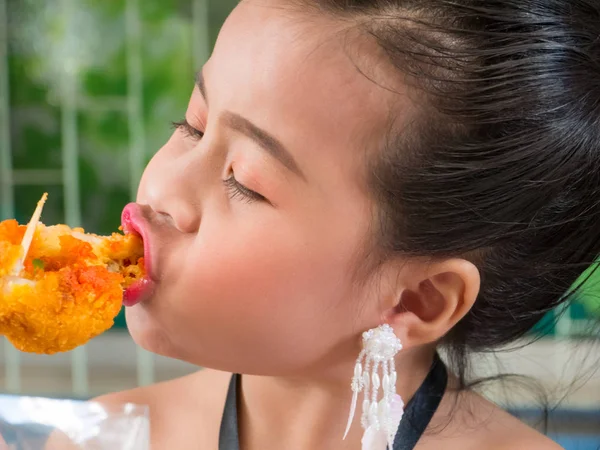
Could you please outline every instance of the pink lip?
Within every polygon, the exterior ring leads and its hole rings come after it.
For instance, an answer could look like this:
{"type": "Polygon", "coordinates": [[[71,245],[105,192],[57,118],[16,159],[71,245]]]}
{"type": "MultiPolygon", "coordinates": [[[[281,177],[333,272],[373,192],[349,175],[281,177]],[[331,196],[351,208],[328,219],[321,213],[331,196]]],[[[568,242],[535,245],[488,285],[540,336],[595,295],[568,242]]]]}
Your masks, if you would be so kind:
{"type": "Polygon", "coordinates": [[[153,293],[155,287],[155,283],[147,276],[128,287],[128,288],[124,290],[122,304],[126,307],[131,307],[136,305],[142,302],[147,298],[153,293]]]}
{"type": "Polygon", "coordinates": [[[145,218],[144,219],[140,205],[134,203],[130,203],[123,209],[121,220],[123,231],[126,233],[134,233],[138,235],[142,238],[144,247],[144,261],[146,269],[146,276],[132,285],[124,291],[123,302],[124,306],[129,307],[133,306],[141,302],[152,294],[156,284],[152,277],[152,263],[150,249],[150,241],[145,218]]]}

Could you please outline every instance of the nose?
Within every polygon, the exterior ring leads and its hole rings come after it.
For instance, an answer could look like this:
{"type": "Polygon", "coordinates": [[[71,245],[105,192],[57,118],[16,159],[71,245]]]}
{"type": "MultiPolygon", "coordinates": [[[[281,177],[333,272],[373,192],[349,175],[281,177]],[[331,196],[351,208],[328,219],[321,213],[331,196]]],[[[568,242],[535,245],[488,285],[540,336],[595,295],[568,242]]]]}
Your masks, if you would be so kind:
{"type": "Polygon", "coordinates": [[[143,175],[138,193],[138,202],[149,205],[155,212],[168,217],[172,222],[174,227],[182,233],[196,233],[200,224],[201,210],[198,194],[199,190],[197,172],[194,173],[191,161],[186,161],[184,155],[164,162],[158,154],[149,164],[143,175]]]}
{"type": "Polygon", "coordinates": [[[158,213],[169,217],[176,229],[183,233],[195,233],[198,229],[200,221],[199,216],[191,207],[191,206],[180,201],[172,201],[168,207],[163,207],[160,204],[153,208],[158,213]]]}

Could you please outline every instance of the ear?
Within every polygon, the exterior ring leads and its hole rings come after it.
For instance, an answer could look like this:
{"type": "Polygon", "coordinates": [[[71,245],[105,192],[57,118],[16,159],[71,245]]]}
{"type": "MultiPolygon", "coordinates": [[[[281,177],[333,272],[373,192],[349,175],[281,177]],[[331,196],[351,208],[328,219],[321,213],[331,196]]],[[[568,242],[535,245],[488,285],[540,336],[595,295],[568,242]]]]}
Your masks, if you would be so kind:
{"type": "Polygon", "coordinates": [[[476,265],[464,259],[451,259],[440,262],[424,264],[414,263],[405,264],[397,279],[394,304],[388,304],[384,314],[386,322],[390,324],[401,338],[405,347],[412,347],[436,342],[451,330],[468,312],[472,307],[480,290],[480,275],[476,265]]]}

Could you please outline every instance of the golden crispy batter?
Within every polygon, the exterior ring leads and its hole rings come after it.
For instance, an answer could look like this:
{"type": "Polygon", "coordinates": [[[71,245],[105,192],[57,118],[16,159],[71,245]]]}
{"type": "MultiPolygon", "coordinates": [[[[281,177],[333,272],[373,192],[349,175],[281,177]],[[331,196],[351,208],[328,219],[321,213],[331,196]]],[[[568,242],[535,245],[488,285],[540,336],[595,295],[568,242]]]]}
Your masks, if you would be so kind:
{"type": "MultiPolygon", "coordinates": [[[[14,220],[0,221],[0,331],[17,349],[27,352],[50,354],[72,350],[112,327],[115,317],[121,309],[123,289],[144,276],[143,245],[139,236],[115,233],[111,236],[104,237],[85,233],[83,229],[72,229],[64,225],[46,226],[38,222],[40,215],[35,216],[27,227],[19,224],[14,220]]],[[[40,214],[45,196],[38,206],[40,214]]]]}

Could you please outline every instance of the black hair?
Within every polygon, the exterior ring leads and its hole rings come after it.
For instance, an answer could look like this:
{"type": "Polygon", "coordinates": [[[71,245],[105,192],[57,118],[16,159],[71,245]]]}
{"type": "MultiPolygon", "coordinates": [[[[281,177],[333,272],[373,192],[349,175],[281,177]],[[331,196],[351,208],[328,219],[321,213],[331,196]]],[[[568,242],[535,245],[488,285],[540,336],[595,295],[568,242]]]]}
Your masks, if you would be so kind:
{"type": "Polygon", "coordinates": [[[481,275],[481,289],[473,308],[443,339],[454,370],[464,387],[470,352],[489,351],[521,338],[548,313],[569,301],[581,286],[574,284],[600,253],[600,0],[316,0],[327,13],[354,19],[358,27],[375,41],[413,90],[422,94],[414,104],[417,110],[409,124],[391,134],[373,167],[369,183],[381,209],[379,246],[387,256],[397,254],[432,258],[465,257],[477,265],[481,275]]]}

